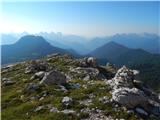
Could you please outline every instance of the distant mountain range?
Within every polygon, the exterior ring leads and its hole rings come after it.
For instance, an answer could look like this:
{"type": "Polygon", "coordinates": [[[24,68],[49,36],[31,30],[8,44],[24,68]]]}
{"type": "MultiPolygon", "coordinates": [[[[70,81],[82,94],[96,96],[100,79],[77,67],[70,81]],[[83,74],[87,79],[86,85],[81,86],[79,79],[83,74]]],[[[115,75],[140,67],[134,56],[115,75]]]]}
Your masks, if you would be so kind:
{"type": "Polygon", "coordinates": [[[28,36],[21,37],[16,43],[8,45],[2,45],[1,47],[2,53],[2,59],[1,63],[4,64],[13,63],[15,62],[22,61],[30,59],[34,59],[42,57],[49,54],[56,53],[62,53],[62,54],[66,53],[75,53],[70,51],[72,50],[69,51],[56,47],[53,46],[44,39],[44,38],[40,36],[26,35],[28,36]]]}
{"type": "Polygon", "coordinates": [[[110,41],[112,42],[107,43],[104,45],[96,49],[90,53],[88,54],[91,56],[93,56],[101,60],[104,60],[109,61],[115,64],[120,65],[128,65],[144,63],[144,61],[147,62],[147,61],[149,62],[153,59],[154,61],[155,56],[156,56],[158,55],[154,55],[141,49],[134,49],[128,48],[115,42],[114,42],[110,41]]]}
{"type": "MultiPolygon", "coordinates": [[[[13,44],[6,45],[2,45],[2,64],[4,64],[18,61],[22,61],[28,59],[34,59],[49,54],[58,52],[61,53],[68,53],[72,54],[76,56],[83,53],[83,56],[90,55],[90,56],[94,56],[100,60],[103,64],[107,61],[113,62],[113,63],[118,65],[139,63],[152,60],[156,55],[150,54],[153,53],[158,53],[159,47],[159,37],[155,35],[151,34],[145,34],[141,35],[133,34],[123,34],[119,35],[119,34],[116,35],[111,37],[101,38],[95,38],[92,40],[88,41],[81,37],[72,35],[70,36],[64,36],[60,33],[55,34],[53,33],[47,34],[49,33],[38,33],[43,35],[43,37],[31,35],[26,35],[28,33],[22,33],[26,36],[22,37],[13,44]],[[143,49],[147,49],[146,51],[143,49]],[[147,51],[147,50],[151,52],[147,52],[147,51]],[[121,45],[124,44],[126,45],[121,45]],[[131,47],[126,47],[129,46],[131,47]],[[81,53],[80,51],[81,48],[81,53]]],[[[13,35],[12,37],[6,36],[3,35],[2,40],[3,42],[3,38],[7,39],[7,37],[11,39],[12,39],[13,35]]],[[[21,36],[20,34],[14,36],[14,39],[21,36]]]]}
{"type": "MultiPolygon", "coordinates": [[[[95,49],[102,46],[107,43],[111,41],[118,43],[129,48],[140,49],[142,49],[148,52],[153,53],[159,54],[160,52],[160,38],[158,35],[154,34],[145,33],[141,34],[132,34],[134,33],[128,34],[117,34],[112,36],[102,37],[98,37],[90,39],[85,38],[80,36],[74,35],[65,35],[61,33],[53,33],[41,32],[35,35],[41,36],[48,42],[52,45],[63,49],[71,49],[82,55],[88,54],[89,53],[95,49]]],[[[2,34],[2,38],[1,43],[2,45],[7,44],[12,44],[18,41],[19,38],[25,35],[27,35],[27,33],[24,33],[20,34],[2,34]]]]}

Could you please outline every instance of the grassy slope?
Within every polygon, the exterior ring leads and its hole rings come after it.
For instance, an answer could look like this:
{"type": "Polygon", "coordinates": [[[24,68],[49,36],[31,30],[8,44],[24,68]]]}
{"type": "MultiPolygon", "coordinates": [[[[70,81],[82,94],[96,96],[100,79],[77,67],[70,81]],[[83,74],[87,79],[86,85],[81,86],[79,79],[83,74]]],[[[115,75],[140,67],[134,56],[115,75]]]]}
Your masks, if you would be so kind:
{"type": "MultiPolygon", "coordinates": [[[[113,109],[112,105],[105,105],[102,103],[98,101],[99,97],[106,96],[111,97],[110,93],[109,92],[108,86],[104,85],[103,81],[96,80],[92,81],[96,84],[89,85],[85,81],[77,79],[71,81],[75,83],[79,83],[82,85],[88,85],[88,88],[86,89],[82,88],[78,89],[69,89],[69,92],[65,93],[61,91],[56,90],[58,86],[49,86],[41,85],[39,90],[31,93],[26,92],[24,88],[29,83],[37,83],[40,81],[36,80],[30,80],[31,74],[24,74],[25,65],[23,64],[19,64],[15,66],[14,66],[12,70],[9,72],[5,73],[4,74],[2,70],[2,78],[4,77],[11,78],[14,80],[16,80],[16,84],[9,86],[2,87],[2,119],[5,120],[78,120],[83,118],[88,117],[88,114],[82,113],[80,111],[81,109],[87,107],[78,103],[78,100],[83,100],[87,98],[88,98],[88,94],[93,94],[97,96],[93,100],[93,104],[88,107],[92,108],[96,108],[96,107],[104,111],[104,114],[112,116],[114,118],[123,118],[129,120],[134,120],[139,119],[137,116],[133,115],[129,115],[121,108],[119,108],[119,112],[117,112],[113,109]],[[50,114],[49,109],[45,109],[38,112],[34,112],[34,111],[38,106],[43,105],[51,104],[56,107],[60,110],[63,110],[64,108],[61,102],[61,101],[64,96],[69,96],[73,98],[74,102],[74,104],[69,107],[77,112],[75,113],[81,113],[78,115],[79,114],[66,115],[62,113],[51,113],[50,114]],[[41,95],[43,91],[46,91],[50,94],[44,98],[44,99],[40,101],[38,100],[33,100],[32,102],[28,99],[32,96],[41,95]],[[23,94],[23,99],[22,97],[23,94]]],[[[50,66],[55,66],[61,71],[67,72],[68,70],[68,66],[75,66],[77,62],[69,62],[65,59],[64,59],[58,58],[60,59],[54,59],[49,62],[50,66]]]]}

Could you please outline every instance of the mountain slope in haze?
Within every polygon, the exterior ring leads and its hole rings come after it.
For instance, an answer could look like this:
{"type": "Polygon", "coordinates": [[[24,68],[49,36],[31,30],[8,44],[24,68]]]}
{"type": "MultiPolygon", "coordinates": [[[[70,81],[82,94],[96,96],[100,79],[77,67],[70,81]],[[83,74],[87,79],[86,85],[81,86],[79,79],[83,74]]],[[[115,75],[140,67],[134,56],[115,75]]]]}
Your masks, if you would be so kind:
{"type": "Polygon", "coordinates": [[[0,45],[6,45],[13,44],[19,40],[17,39],[19,39],[23,36],[28,35],[28,33],[27,32],[24,32],[20,33],[2,33],[1,36],[1,41],[0,45]]]}
{"type": "Polygon", "coordinates": [[[153,53],[160,53],[160,37],[158,36],[159,35],[146,33],[142,34],[135,34],[131,33],[133,34],[117,34],[111,37],[111,40],[115,42],[123,45],[129,48],[133,48],[135,49],[140,48],[148,52],[153,53]]]}
{"type": "MultiPolygon", "coordinates": [[[[139,48],[151,53],[160,53],[160,38],[158,35],[149,33],[137,34],[133,33],[125,34],[117,34],[110,36],[103,37],[87,38],[81,36],[75,35],[65,35],[59,32],[57,33],[52,32],[50,33],[45,32],[41,32],[36,34],[37,36],[41,36],[48,42],[52,45],[59,48],[66,49],[72,49],[80,54],[84,55],[89,53],[95,49],[111,41],[118,43],[125,46],[129,48],[138,49],[140,49],[139,48]]],[[[2,34],[1,36],[2,40],[1,41],[1,45],[12,44],[14,43],[21,37],[28,34],[29,33],[23,32],[25,33],[13,34],[15,33],[9,34],[2,34]]]]}
{"type": "Polygon", "coordinates": [[[110,42],[96,49],[89,54],[90,55],[91,55],[99,59],[108,59],[110,61],[117,59],[120,55],[121,57],[121,54],[123,54],[129,50],[130,49],[114,42],[110,42]]]}
{"type": "Polygon", "coordinates": [[[93,50],[103,45],[112,41],[127,47],[129,48],[138,49],[142,49],[148,52],[153,53],[160,53],[160,37],[158,35],[154,34],[145,33],[141,34],[130,33],[128,34],[117,34],[112,36],[104,37],[99,37],[95,38],[92,40],[87,44],[90,49],[93,50]]]}
{"type": "Polygon", "coordinates": [[[99,59],[105,59],[113,63],[119,65],[121,65],[126,64],[124,65],[139,64],[147,61],[149,62],[155,58],[155,55],[149,53],[141,49],[131,49],[117,43],[113,42],[110,42],[96,49],[89,54],[90,55],[91,55],[99,59]]]}
{"type": "Polygon", "coordinates": [[[53,46],[47,42],[46,42],[44,38],[39,36],[27,35],[28,36],[21,37],[15,44],[7,45],[2,45],[2,64],[12,63],[16,62],[31,59],[35,59],[44,56],[48,54],[57,53],[68,53],[63,49],[61,49],[53,46]]]}
{"type": "Polygon", "coordinates": [[[89,51],[88,47],[86,46],[85,45],[87,41],[87,39],[83,37],[76,35],[65,35],[60,32],[56,33],[52,32],[51,33],[43,32],[41,32],[36,35],[39,35],[45,38],[50,44],[63,49],[72,49],[80,54],[84,54],[88,51],[89,51]]]}

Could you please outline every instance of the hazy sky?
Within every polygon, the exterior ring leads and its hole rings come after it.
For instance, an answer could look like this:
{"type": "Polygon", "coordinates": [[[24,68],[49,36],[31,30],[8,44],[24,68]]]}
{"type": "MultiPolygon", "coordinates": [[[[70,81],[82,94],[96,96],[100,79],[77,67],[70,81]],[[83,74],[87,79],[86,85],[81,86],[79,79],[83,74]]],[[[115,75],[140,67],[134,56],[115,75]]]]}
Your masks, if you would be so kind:
{"type": "Polygon", "coordinates": [[[25,31],[31,33],[36,33],[41,31],[52,32],[50,31],[57,32],[61,32],[65,34],[71,34],[82,35],[88,37],[99,36],[110,35],[118,33],[144,33],[142,32],[157,33],[158,35],[158,30],[160,22],[159,18],[160,14],[159,12],[160,2],[16,2],[12,3],[10,2],[6,2],[2,4],[2,15],[3,19],[0,20],[1,25],[0,26],[0,32],[6,33],[7,32],[21,32],[25,31]]]}

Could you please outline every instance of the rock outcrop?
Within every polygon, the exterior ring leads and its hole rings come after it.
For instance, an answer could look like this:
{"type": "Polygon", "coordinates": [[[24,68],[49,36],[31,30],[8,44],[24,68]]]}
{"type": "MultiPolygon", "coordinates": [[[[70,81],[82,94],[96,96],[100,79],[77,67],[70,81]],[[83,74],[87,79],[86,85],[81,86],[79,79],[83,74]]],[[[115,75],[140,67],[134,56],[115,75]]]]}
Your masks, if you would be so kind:
{"type": "Polygon", "coordinates": [[[98,66],[96,58],[92,57],[87,57],[89,58],[86,57],[80,61],[80,66],[83,67],[97,67],[98,66]]]}
{"type": "MultiPolygon", "coordinates": [[[[135,70],[131,70],[124,66],[118,70],[114,78],[110,80],[107,81],[107,84],[111,86],[112,90],[111,92],[113,100],[123,106],[124,106],[129,109],[134,109],[135,111],[136,112],[145,116],[152,114],[160,116],[160,102],[155,96],[157,95],[152,92],[152,91],[147,88],[143,87],[140,81],[139,83],[137,79],[136,81],[135,79],[139,73],[139,71],[135,70]],[[140,82],[141,86],[140,84],[137,88],[137,83],[138,85],[140,82]],[[148,93],[149,91],[149,95],[148,93]],[[150,102],[151,101],[153,102],[150,102]]],[[[157,97],[158,99],[158,96],[157,97]]]]}
{"type": "Polygon", "coordinates": [[[15,84],[16,82],[8,78],[2,78],[2,85],[6,86],[15,84]]]}
{"type": "Polygon", "coordinates": [[[46,71],[48,68],[48,64],[46,62],[39,60],[34,60],[30,61],[29,65],[26,67],[25,71],[26,75],[28,73],[33,73],[41,71],[46,71]]]}
{"type": "Polygon", "coordinates": [[[40,82],[40,84],[44,83],[48,85],[59,84],[65,84],[66,82],[66,76],[60,72],[58,71],[53,70],[49,72],[46,72],[43,78],[40,82]]]}

